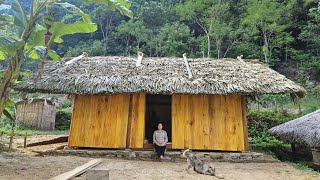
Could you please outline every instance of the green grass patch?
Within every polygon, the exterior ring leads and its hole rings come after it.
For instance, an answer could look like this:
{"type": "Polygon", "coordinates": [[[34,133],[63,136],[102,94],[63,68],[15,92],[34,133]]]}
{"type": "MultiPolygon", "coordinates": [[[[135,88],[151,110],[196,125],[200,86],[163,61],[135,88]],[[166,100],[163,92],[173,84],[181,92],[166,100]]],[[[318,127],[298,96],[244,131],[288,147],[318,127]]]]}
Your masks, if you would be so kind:
{"type": "Polygon", "coordinates": [[[311,172],[315,174],[320,175],[320,171],[317,171],[311,168],[310,166],[310,162],[285,162],[291,165],[297,169],[311,172]]]}
{"type": "MultiPolygon", "coordinates": [[[[15,135],[20,135],[22,136],[26,134],[27,133],[29,135],[68,135],[68,131],[58,131],[60,130],[54,131],[47,131],[41,130],[25,129],[16,129],[14,132],[15,135]]],[[[9,129],[0,128],[0,134],[5,134],[9,135],[11,134],[11,130],[9,129]]]]}

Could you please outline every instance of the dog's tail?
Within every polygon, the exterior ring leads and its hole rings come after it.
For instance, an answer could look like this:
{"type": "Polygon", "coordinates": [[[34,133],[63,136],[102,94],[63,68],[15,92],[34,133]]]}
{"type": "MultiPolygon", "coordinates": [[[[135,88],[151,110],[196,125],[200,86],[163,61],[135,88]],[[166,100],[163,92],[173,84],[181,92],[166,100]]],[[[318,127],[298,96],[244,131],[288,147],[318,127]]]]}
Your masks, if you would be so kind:
{"type": "Polygon", "coordinates": [[[190,149],[186,149],[183,153],[183,155],[182,153],[183,157],[187,157],[186,154],[187,152],[191,152],[191,150],[190,149]]]}

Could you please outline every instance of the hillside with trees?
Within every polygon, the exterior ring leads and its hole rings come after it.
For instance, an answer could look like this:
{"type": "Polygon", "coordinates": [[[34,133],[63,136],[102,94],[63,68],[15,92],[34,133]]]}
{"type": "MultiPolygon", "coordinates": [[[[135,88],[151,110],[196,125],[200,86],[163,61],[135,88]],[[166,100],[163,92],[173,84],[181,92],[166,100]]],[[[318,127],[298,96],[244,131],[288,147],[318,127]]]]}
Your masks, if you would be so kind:
{"type": "MultiPolygon", "coordinates": [[[[252,0],[248,1],[224,0],[213,1],[205,0],[185,0],[177,1],[155,0],[148,1],[144,0],[133,0],[130,7],[135,17],[131,18],[122,15],[119,11],[110,10],[104,5],[96,5],[70,0],[69,3],[77,6],[90,16],[93,22],[98,24],[97,32],[85,34],[67,35],[63,37],[64,43],[53,45],[52,49],[56,51],[60,57],[69,56],[78,56],[83,52],[87,52],[91,56],[121,55],[125,56],[136,55],[137,49],[143,52],[148,56],[156,57],[173,56],[180,56],[187,51],[189,57],[208,57],[215,58],[236,57],[240,55],[247,59],[259,59],[265,63],[269,64],[277,70],[295,80],[303,82],[309,81],[317,84],[320,80],[319,47],[319,35],[320,8],[317,1],[307,0],[292,0],[288,1],[276,0],[252,0]]],[[[67,23],[77,19],[78,15],[74,13],[68,13],[57,6],[52,12],[54,18],[67,23]]],[[[22,68],[35,70],[38,62],[28,61],[22,68]]],[[[29,0],[23,0],[22,4],[28,8],[29,0]]],[[[1,70],[5,68],[6,62],[2,61],[0,65],[1,70]]]]}
{"type": "MultiPolygon", "coordinates": [[[[287,160],[290,146],[270,136],[266,131],[271,127],[291,120],[320,108],[320,2],[316,0],[149,0],[114,0],[79,0],[51,1],[58,4],[42,6],[38,16],[29,19],[32,24],[24,22],[31,12],[32,2],[47,2],[38,0],[0,0],[0,66],[0,81],[5,85],[0,86],[1,96],[0,115],[3,108],[8,106],[7,113],[14,113],[13,101],[7,99],[17,100],[21,98],[19,93],[10,91],[15,83],[22,80],[33,72],[39,72],[40,77],[46,61],[59,61],[65,57],[75,57],[87,52],[90,57],[97,56],[137,56],[137,51],[141,51],[148,57],[182,57],[182,53],[187,53],[188,58],[210,58],[214,59],[235,58],[243,54],[243,59],[257,59],[307,89],[307,94],[305,98],[296,102],[290,101],[289,95],[263,95],[254,101],[250,102],[248,116],[249,136],[253,137],[251,144],[256,149],[275,153],[278,158],[287,160]],[[6,78],[6,70],[10,71],[10,62],[16,65],[14,71],[10,73],[11,79],[6,78]],[[45,39],[45,35],[53,34],[53,38],[45,39]],[[25,14],[21,13],[21,9],[26,9],[25,14]]],[[[71,99],[64,98],[58,108],[57,117],[58,130],[69,130],[71,116],[71,99]]],[[[0,130],[9,131],[15,124],[3,115],[0,119],[0,130]]],[[[38,93],[28,95],[30,98],[44,96],[38,93]]]]}

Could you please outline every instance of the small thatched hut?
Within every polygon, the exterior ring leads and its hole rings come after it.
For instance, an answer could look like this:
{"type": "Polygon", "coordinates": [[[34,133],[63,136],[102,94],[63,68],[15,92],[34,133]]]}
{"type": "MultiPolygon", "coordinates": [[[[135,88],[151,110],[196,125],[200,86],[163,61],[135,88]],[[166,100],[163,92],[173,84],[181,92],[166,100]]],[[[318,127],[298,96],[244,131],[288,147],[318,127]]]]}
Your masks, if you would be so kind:
{"type": "Polygon", "coordinates": [[[268,131],[269,133],[286,142],[292,144],[303,144],[308,146],[312,148],[314,148],[312,153],[313,153],[314,162],[320,165],[320,110],[318,110],[314,112],[301,117],[291,121],[285,123],[274,127],[272,128],[268,131]]]}
{"type": "Polygon", "coordinates": [[[152,144],[152,133],[155,129],[157,122],[162,121],[168,134],[170,143],[169,148],[176,149],[223,150],[228,151],[245,151],[248,147],[246,108],[245,96],[251,96],[268,93],[274,94],[283,93],[289,93],[294,97],[303,97],[305,93],[304,88],[287,79],[282,75],[264,65],[231,59],[214,60],[210,59],[191,59],[189,63],[192,75],[191,79],[182,58],[143,58],[141,66],[136,67],[136,58],[122,57],[93,57],[86,60],[81,60],[71,63],[62,62],[56,63],[48,63],[41,81],[34,83],[30,81],[18,85],[17,90],[32,92],[75,94],[69,141],[69,146],[76,147],[119,148],[142,148],[147,147],[145,139],[152,144]]]}
{"type": "Polygon", "coordinates": [[[17,123],[30,127],[42,130],[54,130],[55,126],[55,119],[56,111],[55,103],[48,99],[30,99],[28,100],[23,100],[16,103],[16,117],[17,123]]]}

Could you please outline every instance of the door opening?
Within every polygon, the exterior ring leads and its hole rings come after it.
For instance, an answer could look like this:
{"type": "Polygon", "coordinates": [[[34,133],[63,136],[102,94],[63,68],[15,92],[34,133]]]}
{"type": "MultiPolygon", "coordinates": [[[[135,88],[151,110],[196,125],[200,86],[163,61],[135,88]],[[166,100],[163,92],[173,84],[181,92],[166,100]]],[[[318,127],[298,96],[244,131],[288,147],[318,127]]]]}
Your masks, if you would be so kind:
{"type": "Polygon", "coordinates": [[[148,142],[146,143],[151,144],[153,143],[153,132],[158,129],[157,128],[158,123],[162,122],[163,126],[163,129],[167,132],[168,136],[168,141],[171,142],[171,128],[172,126],[171,121],[172,123],[171,114],[171,104],[172,96],[170,95],[153,95],[147,94],[146,97],[146,105],[145,126],[145,138],[146,138],[148,142]]]}

